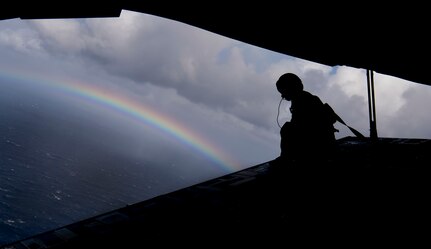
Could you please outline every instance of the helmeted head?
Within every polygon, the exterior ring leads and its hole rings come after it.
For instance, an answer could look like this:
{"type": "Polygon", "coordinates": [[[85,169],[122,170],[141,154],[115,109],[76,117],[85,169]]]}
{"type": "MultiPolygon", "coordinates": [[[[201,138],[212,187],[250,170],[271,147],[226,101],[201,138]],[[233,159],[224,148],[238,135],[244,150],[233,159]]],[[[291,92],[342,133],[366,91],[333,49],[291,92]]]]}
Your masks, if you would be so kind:
{"type": "Polygon", "coordinates": [[[301,79],[296,75],[292,73],[285,73],[277,80],[276,84],[277,90],[281,93],[282,97],[289,101],[302,91],[303,91],[303,85],[301,79]]]}

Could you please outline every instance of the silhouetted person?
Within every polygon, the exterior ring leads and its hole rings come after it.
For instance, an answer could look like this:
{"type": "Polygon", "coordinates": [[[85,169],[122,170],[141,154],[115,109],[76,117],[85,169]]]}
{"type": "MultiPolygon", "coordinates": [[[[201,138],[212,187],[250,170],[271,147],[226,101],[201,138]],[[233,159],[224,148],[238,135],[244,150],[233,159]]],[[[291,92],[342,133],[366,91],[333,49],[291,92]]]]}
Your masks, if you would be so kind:
{"type": "Polygon", "coordinates": [[[281,139],[281,154],[277,161],[296,160],[318,160],[327,158],[335,143],[334,128],[333,124],[336,120],[331,120],[321,100],[316,96],[308,92],[303,90],[303,85],[301,79],[296,75],[292,73],[285,73],[280,77],[276,83],[277,90],[281,93],[281,97],[291,102],[291,120],[283,125],[280,131],[281,139]]]}

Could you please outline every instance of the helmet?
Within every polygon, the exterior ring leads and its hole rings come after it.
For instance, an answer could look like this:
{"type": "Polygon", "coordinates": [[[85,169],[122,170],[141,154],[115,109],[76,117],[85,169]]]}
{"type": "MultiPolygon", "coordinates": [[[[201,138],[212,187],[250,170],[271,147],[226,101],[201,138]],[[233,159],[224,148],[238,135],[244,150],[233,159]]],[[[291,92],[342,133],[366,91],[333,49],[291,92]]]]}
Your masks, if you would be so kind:
{"type": "Polygon", "coordinates": [[[301,79],[296,75],[292,73],[286,73],[281,76],[280,77],[276,83],[277,88],[280,93],[293,92],[298,92],[303,90],[303,85],[301,79]]]}

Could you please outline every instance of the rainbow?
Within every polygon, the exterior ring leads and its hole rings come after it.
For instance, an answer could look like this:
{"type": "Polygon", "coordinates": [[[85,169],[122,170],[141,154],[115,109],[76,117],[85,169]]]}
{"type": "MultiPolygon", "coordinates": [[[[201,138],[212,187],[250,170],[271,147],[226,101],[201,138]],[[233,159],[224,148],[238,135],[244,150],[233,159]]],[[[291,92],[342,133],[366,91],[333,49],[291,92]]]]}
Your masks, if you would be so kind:
{"type": "Polygon", "coordinates": [[[113,111],[118,112],[127,117],[137,120],[144,125],[157,129],[174,138],[178,141],[204,156],[211,161],[216,163],[223,170],[228,173],[240,170],[239,163],[235,161],[223,151],[197,133],[187,128],[179,122],[161,113],[130,98],[104,88],[81,82],[68,80],[60,80],[50,81],[45,78],[35,77],[24,77],[0,72],[0,77],[5,77],[14,80],[22,80],[33,83],[41,84],[57,90],[74,98],[85,100],[113,111]]]}

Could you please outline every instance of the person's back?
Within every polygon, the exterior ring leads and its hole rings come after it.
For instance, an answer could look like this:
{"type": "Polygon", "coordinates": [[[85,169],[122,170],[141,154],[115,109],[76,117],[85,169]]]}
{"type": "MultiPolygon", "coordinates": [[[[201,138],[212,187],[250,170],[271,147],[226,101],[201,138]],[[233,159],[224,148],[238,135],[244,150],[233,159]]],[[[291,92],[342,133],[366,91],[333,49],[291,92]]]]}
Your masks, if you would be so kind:
{"type": "Polygon", "coordinates": [[[322,102],[318,97],[308,92],[303,90],[303,84],[299,77],[294,74],[286,73],[280,77],[277,83],[277,88],[284,99],[291,101],[291,106],[290,110],[292,114],[291,121],[284,124],[280,131],[281,139],[281,153],[280,157],[283,159],[312,159],[317,160],[328,156],[332,149],[335,143],[334,129],[333,125],[334,121],[329,118],[322,102]]]}

